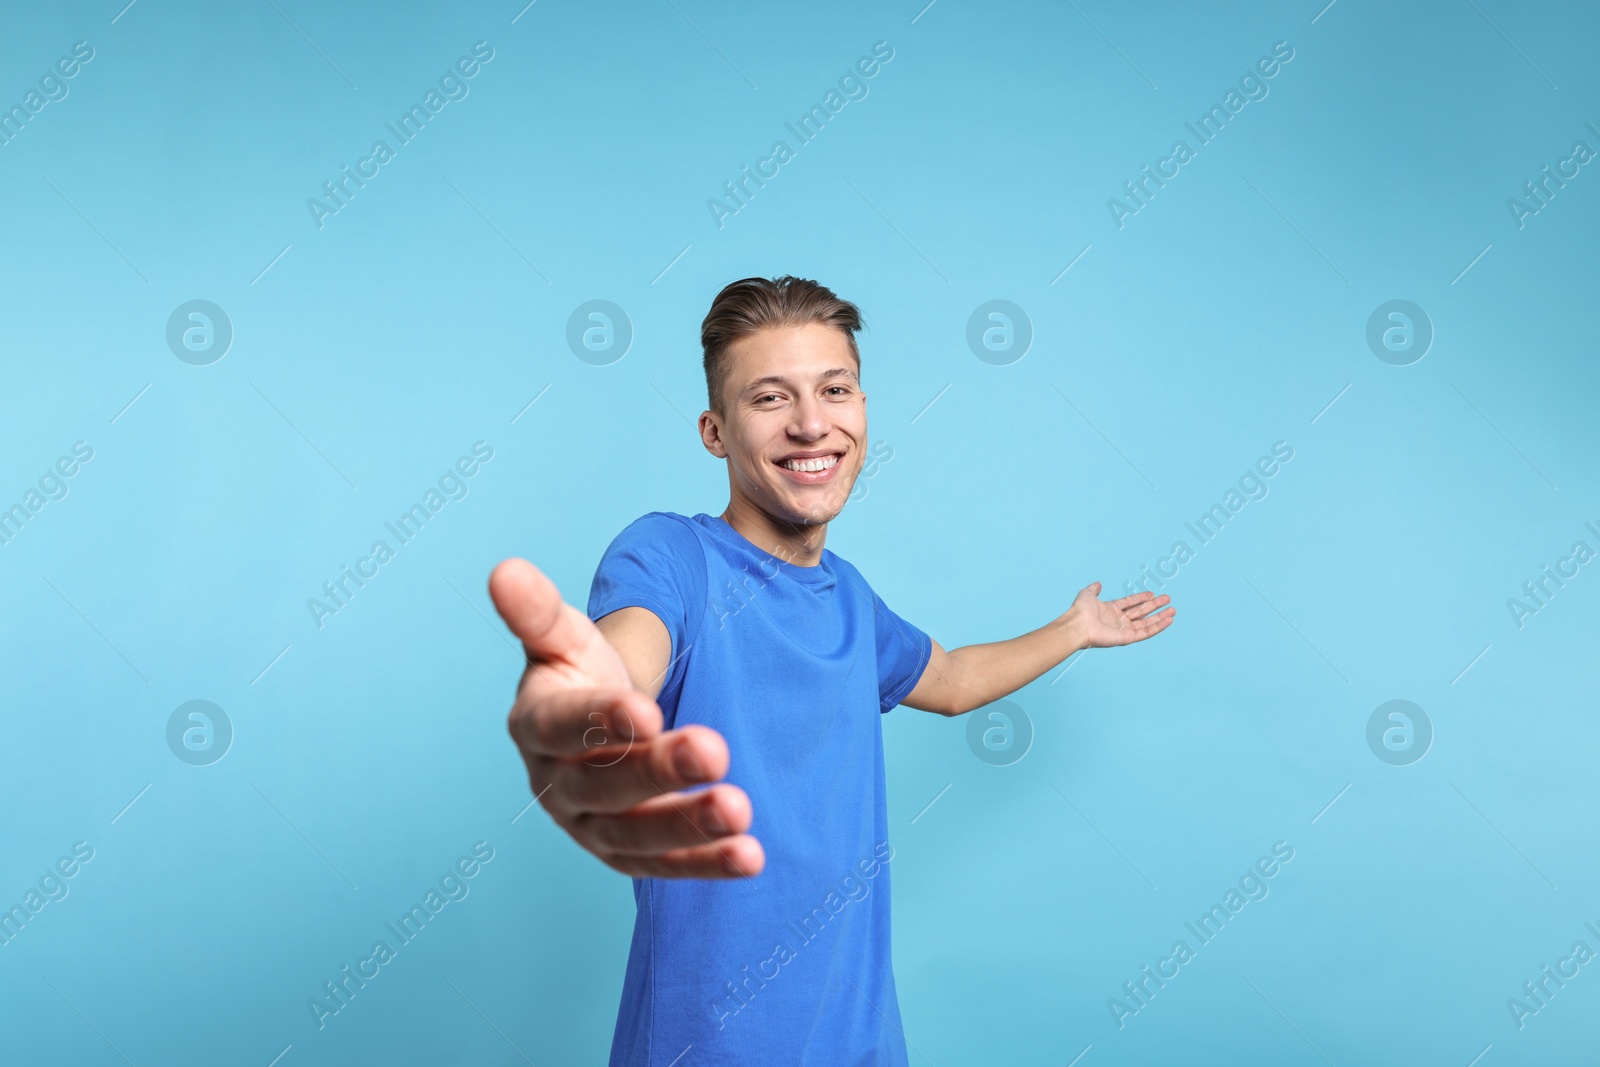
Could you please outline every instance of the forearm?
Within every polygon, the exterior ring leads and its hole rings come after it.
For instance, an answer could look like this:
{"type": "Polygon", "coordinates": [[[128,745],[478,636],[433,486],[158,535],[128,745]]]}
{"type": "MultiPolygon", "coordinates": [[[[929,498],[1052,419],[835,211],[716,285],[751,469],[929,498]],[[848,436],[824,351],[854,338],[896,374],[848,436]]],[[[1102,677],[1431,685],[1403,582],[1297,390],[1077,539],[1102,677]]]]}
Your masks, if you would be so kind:
{"type": "Polygon", "coordinates": [[[995,701],[1026,685],[1086,646],[1074,619],[1068,613],[1033,631],[1005,641],[963,646],[947,652],[955,666],[957,703],[946,714],[962,714],[995,701]]]}

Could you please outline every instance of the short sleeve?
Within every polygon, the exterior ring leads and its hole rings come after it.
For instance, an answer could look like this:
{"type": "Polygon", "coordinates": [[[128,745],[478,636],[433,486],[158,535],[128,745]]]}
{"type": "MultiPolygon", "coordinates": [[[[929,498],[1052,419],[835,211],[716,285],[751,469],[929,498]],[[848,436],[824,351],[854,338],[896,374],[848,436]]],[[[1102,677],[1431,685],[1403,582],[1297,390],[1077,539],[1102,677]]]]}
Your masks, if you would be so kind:
{"type": "Polygon", "coordinates": [[[931,657],[932,641],[929,635],[892,612],[876,593],[872,591],[881,712],[888,712],[901,703],[921,678],[931,657]]]}
{"type": "Polygon", "coordinates": [[[671,663],[661,693],[676,689],[682,678],[684,654],[692,647],[706,609],[708,590],[706,558],[698,536],[683,518],[666,512],[653,512],[640,517],[620,532],[604,552],[592,582],[586,613],[593,621],[629,605],[647,608],[663,622],[671,638],[671,663]]]}

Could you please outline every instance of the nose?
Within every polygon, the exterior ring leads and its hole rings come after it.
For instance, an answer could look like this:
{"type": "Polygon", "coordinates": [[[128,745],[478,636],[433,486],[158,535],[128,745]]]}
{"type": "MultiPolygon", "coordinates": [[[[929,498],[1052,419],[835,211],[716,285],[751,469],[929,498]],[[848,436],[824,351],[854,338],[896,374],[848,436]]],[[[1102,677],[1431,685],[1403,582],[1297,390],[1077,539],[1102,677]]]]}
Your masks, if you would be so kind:
{"type": "Polygon", "coordinates": [[[792,409],[792,416],[788,429],[789,436],[801,440],[809,441],[818,440],[826,436],[831,427],[824,404],[818,397],[808,394],[802,394],[792,409]]]}

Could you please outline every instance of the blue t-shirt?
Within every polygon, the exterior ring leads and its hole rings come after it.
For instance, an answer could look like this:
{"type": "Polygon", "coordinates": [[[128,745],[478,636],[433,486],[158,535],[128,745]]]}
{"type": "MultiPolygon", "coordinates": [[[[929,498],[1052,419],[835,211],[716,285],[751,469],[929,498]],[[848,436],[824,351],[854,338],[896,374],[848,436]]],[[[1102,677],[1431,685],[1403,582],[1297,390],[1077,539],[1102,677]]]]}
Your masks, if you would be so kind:
{"type": "Polygon", "coordinates": [[[754,546],[720,517],[653,512],[633,522],[608,546],[594,578],[586,614],[593,620],[627,606],[643,606],[659,617],[671,635],[672,657],[658,699],[667,729],[698,722],[721,732],[731,751],[727,780],[749,794],[753,812],[750,832],[762,842],[767,861],[760,876],[724,880],[634,878],[637,914],[611,1053],[611,1067],[702,1067],[751,1064],[904,1065],[907,1059],[891,964],[887,822],[880,713],[894,708],[917,683],[932,653],[930,636],[893,614],[853,566],[826,549],[816,567],[792,565],[754,546]]]}

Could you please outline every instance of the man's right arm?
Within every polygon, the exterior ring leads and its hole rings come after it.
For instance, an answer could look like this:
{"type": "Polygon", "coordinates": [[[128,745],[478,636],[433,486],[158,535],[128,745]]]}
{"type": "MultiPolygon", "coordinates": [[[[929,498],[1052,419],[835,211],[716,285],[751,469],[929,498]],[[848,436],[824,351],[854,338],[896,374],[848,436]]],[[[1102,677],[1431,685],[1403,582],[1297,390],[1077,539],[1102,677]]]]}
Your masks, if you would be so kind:
{"type": "Polygon", "coordinates": [[[649,609],[638,606],[629,606],[614,611],[595,621],[595,625],[621,658],[635,687],[653,699],[658,696],[670,665],[671,639],[666,625],[649,609]]]}
{"type": "Polygon", "coordinates": [[[735,785],[721,782],[730,762],[726,743],[718,732],[697,723],[666,731],[656,700],[670,661],[670,638],[662,622],[645,608],[622,608],[603,617],[604,630],[565,602],[551,581],[525,560],[509,559],[496,566],[488,584],[497,610],[524,647],[526,665],[507,724],[526,764],[533,793],[554,820],[581,846],[615,869],[636,877],[726,878],[756,875],[764,866],[764,850],[748,830],[752,816],[749,797],[735,785]]]}

